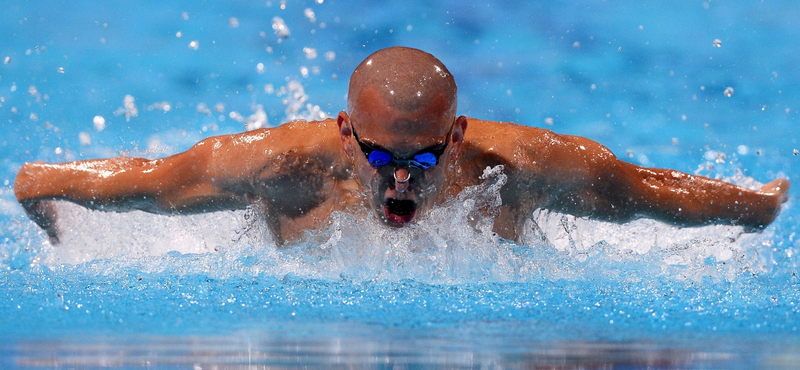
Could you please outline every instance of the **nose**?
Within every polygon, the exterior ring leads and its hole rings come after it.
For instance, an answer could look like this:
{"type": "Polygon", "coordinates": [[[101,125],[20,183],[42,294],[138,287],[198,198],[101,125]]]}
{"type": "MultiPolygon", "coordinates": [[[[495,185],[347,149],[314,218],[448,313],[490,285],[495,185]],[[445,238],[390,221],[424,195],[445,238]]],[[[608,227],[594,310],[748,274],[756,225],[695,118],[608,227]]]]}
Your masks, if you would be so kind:
{"type": "Polygon", "coordinates": [[[408,189],[411,176],[410,172],[405,168],[396,168],[394,173],[395,185],[395,190],[399,192],[404,192],[408,189]]]}

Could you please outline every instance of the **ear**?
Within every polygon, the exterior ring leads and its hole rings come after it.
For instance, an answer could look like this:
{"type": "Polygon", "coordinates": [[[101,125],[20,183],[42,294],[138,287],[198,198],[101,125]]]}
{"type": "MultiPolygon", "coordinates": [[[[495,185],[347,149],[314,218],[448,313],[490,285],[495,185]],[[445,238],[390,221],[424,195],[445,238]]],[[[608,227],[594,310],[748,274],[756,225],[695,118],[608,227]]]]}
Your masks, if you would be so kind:
{"type": "Polygon", "coordinates": [[[349,116],[347,114],[345,111],[341,111],[337,118],[337,122],[339,133],[340,140],[343,149],[349,158],[353,159],[354,154],[354,150],[350,139],[352,136],[352,128],[349,116]]]}
{"type": "Polygon", "coordinates": [[[453,147],[452,158],[457,158],[460,153],[464,139],[464,135],[466,131],[468,125],[468,121],[467,117],[463,115],[456,118],[454,123],[453,130],[451,136],[451,143],[453,147]]]}

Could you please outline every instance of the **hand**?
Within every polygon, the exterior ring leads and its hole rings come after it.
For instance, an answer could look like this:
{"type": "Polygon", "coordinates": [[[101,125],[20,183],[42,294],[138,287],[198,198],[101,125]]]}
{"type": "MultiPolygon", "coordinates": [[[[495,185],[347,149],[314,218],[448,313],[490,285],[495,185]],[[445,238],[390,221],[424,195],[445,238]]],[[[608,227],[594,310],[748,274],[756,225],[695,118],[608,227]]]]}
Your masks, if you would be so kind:
{"type": "Polygon", "coordinates": [[[49,240],[52,245],[56,245],[60,243],[59,236],[60,233],[56,222],[57,218],[57,212],[54,200],[33,200],[31,201],[22,201],[21,204],[31,220],[32,220],[47,233],[49,240]]]}
{"type": "Polygon", "coordinates": [[[781,205],[788,200],[788,191],[790,187],[789,181],[785,179],[775,179],[763,185],[759,192],[769,197],[772,202],[770,205],[772,208],[772,212],[765,215],[767,219],[763,223],[764,226],[772,222],[777,217],[781,210],[781,205]]]}
{"type": "Polygon", "coordinates": [[[788,195],[787,193],[790,187],[789,181],[781,178],[771,181],[761,187],[760,192],[768,194],[775,194],[776,199],[780,201],[778,205],[785,203],[788,199],[788,195]]]}

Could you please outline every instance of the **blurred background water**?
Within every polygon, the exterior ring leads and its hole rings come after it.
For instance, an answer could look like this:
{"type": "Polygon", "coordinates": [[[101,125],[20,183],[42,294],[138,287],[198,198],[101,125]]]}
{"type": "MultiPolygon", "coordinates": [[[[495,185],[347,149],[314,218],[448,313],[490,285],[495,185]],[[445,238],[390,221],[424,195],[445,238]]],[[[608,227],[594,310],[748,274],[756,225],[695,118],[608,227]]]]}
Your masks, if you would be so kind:
{"type": "Polygon", "coordinates": [[[263,368],[267,367],[400,368],[424,366],[458,368],[795,368],[800,367],[798,255],[796,188],[776,222],[761,233],[744,234],[742,228],[723,226],[682,229],[643,219],[622,226],[538,211],[532,218],[544,235],[531,233],[521,245],[493,238],[488,218],[468,226],[476,202],[494,200],[502,173],[489,171],[487,181],[401,232],[385,229],[374,220],[336,214],[331,229],[317,231],[289,248],[276,247],[254,211],[176,217],[92,212],[67,204],[60,205],[65,242],[55,249],[25,216],[13,197],[13,180],[24,161],[55,162],[122,155],[156,158],[185,150],[202,138],[280,124],[292,119],[322,119],[344,110],[348,77],[358,63],[377,49],[397,45],[421,48],[443,60],[459,85],[459,113],[473,117],[519,123],[592,138],[632,163],[706,175],[752,187],[781,176],[798,183],[799,142],[798,10],[792,1],[691,2],[647,1],[620,4],[595,1],[504,2],[234,1],[225,2],[87,1],[79,3],[10,1],[0,4],[0,224],[0,366],[6,368],[263,368]]]}

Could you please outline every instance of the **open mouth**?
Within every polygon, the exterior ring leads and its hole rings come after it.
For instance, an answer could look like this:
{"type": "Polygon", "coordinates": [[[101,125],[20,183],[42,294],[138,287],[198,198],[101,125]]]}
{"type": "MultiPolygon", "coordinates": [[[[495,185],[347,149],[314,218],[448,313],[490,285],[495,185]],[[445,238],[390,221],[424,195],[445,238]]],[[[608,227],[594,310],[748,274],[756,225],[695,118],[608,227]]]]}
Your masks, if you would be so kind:
{"type": "Polygon", "coordinates": [[[400,225],[410,222],[414,218],[417,205],[415,201],[411,200],[402,200],[391,198],[389,198],[384,205],[384,215],[389,223],[400,225]]]}

